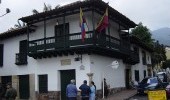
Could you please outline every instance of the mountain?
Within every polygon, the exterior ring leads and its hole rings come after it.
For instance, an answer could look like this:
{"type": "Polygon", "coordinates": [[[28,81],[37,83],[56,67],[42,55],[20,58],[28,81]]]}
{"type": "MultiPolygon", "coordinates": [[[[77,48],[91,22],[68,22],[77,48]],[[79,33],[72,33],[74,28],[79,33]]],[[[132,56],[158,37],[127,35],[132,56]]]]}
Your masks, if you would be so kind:
{"type": "Polygon", "coordinates": [[[166,28],[161,28],[153,31],[151,32],[152,36],[153,39],[158,40],[160,44],[164,44],[165,45],[170,46],[170,28],[168,28],[164,27],[166,28]]]}

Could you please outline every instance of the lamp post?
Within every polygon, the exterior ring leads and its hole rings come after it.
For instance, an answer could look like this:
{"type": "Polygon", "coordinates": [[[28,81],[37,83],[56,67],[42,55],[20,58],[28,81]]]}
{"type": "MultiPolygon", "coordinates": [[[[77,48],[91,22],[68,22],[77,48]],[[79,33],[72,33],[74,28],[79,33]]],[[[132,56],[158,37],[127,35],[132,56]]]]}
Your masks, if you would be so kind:
{"type": "Polygon", "coordinates": [[[0,16],[1,17],[2,17],[11,12],[9,8],[6,8],[6,13],[0,16]]]}
{"type": "MultiPolygon", "coordinates": [[[[113,69],[117,69],[119,66],[119,62],[118,61],[114,61],[109,65],[105,67],[111,67],[113,69]]],[[[103,86],[103,100],[104,98],[104,70],[102,74],[103,84],[102,83],[103,86]]]]}

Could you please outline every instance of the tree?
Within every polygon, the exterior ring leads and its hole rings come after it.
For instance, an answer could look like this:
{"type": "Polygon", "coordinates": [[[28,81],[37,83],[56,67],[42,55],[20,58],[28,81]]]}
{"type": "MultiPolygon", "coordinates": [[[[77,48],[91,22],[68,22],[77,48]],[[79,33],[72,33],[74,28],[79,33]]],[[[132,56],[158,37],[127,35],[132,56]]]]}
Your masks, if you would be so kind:
{"type": "Polygon", "coordinates": [[[154,53],[153,51],[151,55],[152,63],[153,68],[155,65],[161,65],[159,64],[163,61],[166,61],[166,55],[165,46],[158,43],[160,42],[158,41],[155,42],[154,39],[151,38],[152,35],[149,30],[146,26],[142,26],[144,25],[140,22],[137,27],[132,30],[130,34],[131,34],[137,37],[148,46],[152,48],[154,51],[154,53]]]}
{"type": "MultiPolygon", "coordinates": [[[[44,12],[52,10],[52,6],[50,4],[46,5],[44,2],[43,12],[44,12]]],[[[33,14],[38,14],[40,12],[38,10],[34,9],[32,11],[33,14]]],[[[58,6],[59,8],[59,5],[58,6]]]]}
{"type": "Polygon", "coordinates": [[[153,40],[151,37],[152,36],[149,30],[146,26],[142,26],[144,25],[140,22],[136,28],[132,29],[131,34],[137,37],[143,41],[145,43],[150,46],[152,46],[153,40]]]}
{"type": "Polygon", "coordinates": [[[159,41],[157,41],[153,43],[154,52],[152,54],[152,63],[154,67],[157,63],[158,66],[161,65],[162,61],[166,61],[166,55],[165,46],[164,45],[159,43],[159,41]]]}
{"type": "Polygon", "coordinates": [[[162,68],[167,69],[165,68],[170,68],[170,59],[166,60],[164,63],[163,61],[162,68]]]}

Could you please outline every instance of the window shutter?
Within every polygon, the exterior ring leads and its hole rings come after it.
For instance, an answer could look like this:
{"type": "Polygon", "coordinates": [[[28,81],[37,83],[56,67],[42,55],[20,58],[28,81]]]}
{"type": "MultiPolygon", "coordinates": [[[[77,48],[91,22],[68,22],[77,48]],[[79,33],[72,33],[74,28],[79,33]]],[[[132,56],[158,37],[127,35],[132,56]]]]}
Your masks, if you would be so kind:
{"type": "Polygon", "coordinates": [[[39,75],[39,93],[47,93],[48,91],[48,82],[47,75],[39,75]]]}
{"type": "Polygon", "coordinates": [[[20,59],[19,59],[22,64],[27,64],[27,40],[22,40],[24,41],[20,41],[20,46],[19,51],[20,55],[20,59]]]}
{"type": "Polygon", "coordinates": [[[4,66],[3,65],[3,44],[0,44],[0,67],[4,66]]]}
{"type": "Polygon", "coordinates": [[[19,52],[21,53],[25,53],[26,55],[27,51],[27,40],[22,40],[21,42],[20,40],[20,45],[19,52]]]}

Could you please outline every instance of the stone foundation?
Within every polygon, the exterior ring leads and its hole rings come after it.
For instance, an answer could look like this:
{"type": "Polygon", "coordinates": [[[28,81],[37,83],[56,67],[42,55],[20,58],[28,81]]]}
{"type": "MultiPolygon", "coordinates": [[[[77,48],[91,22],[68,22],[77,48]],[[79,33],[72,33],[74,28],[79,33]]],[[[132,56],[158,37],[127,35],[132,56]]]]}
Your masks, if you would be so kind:
{"type": "MultiPolygon", "coordinates": [[[[38,94],[40,93],[36,92],[36,96],[37,100],[60,100],[60,91],[49,91],[48,93],[44,93],[38,94]]],[[[120,87],[116,88],[113,88],[109,89],[109,95],[115,94],[116,93],[125,89],[125,87],[120,87]]],[[[98,98],[102,98],[102,90],[97,90],[96,98],[97,97],[98,98]]],[[[77,100],[81,100],[80,99],[81,95],[80,97],[80,92],[78,92],[77,100]]]]}
{"type": "MultiPolygon", "coordinates": [[[[125,89],[125,87],[119,87],[117,88],[113,88],[109,89],[109,93],[108,96],[111,95],[115,94],[116,93],[125,89]]],[[[97,90],[96,98],[97,97],[98,98],[102,98],[103,94],[102,96],[103,92],[102,94],[103,91],[101,90],[97,90]]]]}
{"type": "Polygon", "coordinates": [[[36,96],[37,100],[60,100],[60,91],[50,91],[47,93],[40,93],[40,95],[37,91],[36,93],[36,96]]]}

